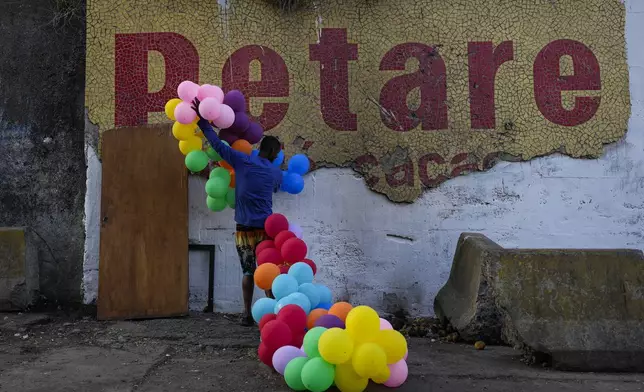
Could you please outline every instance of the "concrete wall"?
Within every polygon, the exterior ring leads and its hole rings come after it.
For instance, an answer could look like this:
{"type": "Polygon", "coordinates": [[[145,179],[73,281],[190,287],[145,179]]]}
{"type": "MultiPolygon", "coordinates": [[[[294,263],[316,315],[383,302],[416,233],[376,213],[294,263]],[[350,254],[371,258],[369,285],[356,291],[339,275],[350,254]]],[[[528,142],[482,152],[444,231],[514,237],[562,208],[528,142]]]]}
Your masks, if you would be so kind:
{"type": "MultiPolygon", "coordinates": [[[[644,86],[644,5],[638,0],[626,1],[627,13],[626,31],[632,112],[626,137],[617,143],[606,146],[602,157],[595,160],[580,160],[558,155],[518,163],[502,162],[487,172],[458,177],[426,192],[412,204],[395,204],[369,189],[351,169],[321,169],[307,176],[305,192],[297,196],[278,195],[274,209],[303,226],[311,257],[320,267],[319,281],[329,285],[337,298],[373,306],[382,311],[394,311],[401,307],[417,315],[431,315],[434,296],[447,279],[459,233],[466,231],[481,232],[505,247],[617,248],[624,247],[644,249],[644,239],[641,229],[644,219],[644,203],[641,196],[644,189],[644,86]]],[[[240,272],[232,236],[234,225],[231,211],[214,214],[207,210],[204,200],[203,180],[193,177],[190,181],[190,241],[217,245],[215,280],[215,308],[220,311],[237,311],[241,309],[240,272]]],[[[205,303],[205,279],[191,282],[191,307],[201,309],[205,303]]],[[[206,270],[207,255],[195,252],[191,257],[191,278],[206,270]]],[[[98,249],[90,241],[98,242],[98,220],[87,220],[88,249],[98,249]]],[[[95,280],[85,279],[85,301],[92,301],[96,294],[95,280]]],[[[85,270],[96,270],[98,257],[90,251],[85,257],[85,270]]],[[[98,196],[96,190],[88,189],[88,206],[94,206],[98,196]]],[[[101,171],[90,166],[89,181],[101,171]]],[[[89,214],[98,214],[90,208],[89,214]]]]}
{"type": "Polygon", "coordinates": [[[0,64],[0,226],[29,226],[36,234],[40,267],[40,287],[42,295],[50,302],[74,302],[80,300],[81,271],[84,240],[83,209],[86,173],[84,154],[84,95],[85,33],[83,1],[62,1],[36,0],[27,2],[16,1],[3,2],[0,14],[0,46],[2,53],[0,64]]]}

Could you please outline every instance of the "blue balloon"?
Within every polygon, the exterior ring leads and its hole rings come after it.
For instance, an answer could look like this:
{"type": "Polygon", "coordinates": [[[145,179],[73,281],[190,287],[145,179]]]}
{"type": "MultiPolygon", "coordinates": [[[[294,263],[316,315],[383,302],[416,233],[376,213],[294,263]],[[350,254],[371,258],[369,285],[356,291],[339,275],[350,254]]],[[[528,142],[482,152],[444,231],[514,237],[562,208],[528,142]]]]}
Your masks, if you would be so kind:
{"type": "Polygon", "coordinates": [[[291,305],[292,304],[294,304],[300,307],[304,310],[307,315],[310,313],[311,307],[311,303],[307,296],[305,294],[298,292],[289,295],[291,305]]]}
{"type": "Polygon", "coordinates": [[[304,188],[304,180],[302,176],[296,173],[290,173],[283,177],[283,187],[285,191],[291,194],[299,194],[304,188]]]}
{"type": "Polygon", "coordinates": [[[278,314],[281,309],[287,305],[290,304],[290,300],[289,299],[290,295],[283,298],[276,302],[273,312],[274,314],[278,314]]]}
{"type": "Polygon", "coordinates": [[[306,295],[310,302],[310,303],[312,309],[317,308],[320,301],[319,291],[317,287],[311,283],[305,283],[301,284],[298,291],[303,294],[306,295]]]}
{"type": "Polygon", "coordinates": [[[271,288],[273,294],[277,300],[279,300],[293,293],[297,292],[299,286],[298,282],[295,277],[287,274],[279,274],[274,280],[271,288]]]}
{"type": "Polygon", "coordinates": [[[288,170],[289,172],[298,174],[302,176],[308,172],[310,163],[308,157],[303,154],[299,154],[292,156],[288,163],[288,170]]]}
{"type": "Polygon", "coordinates": [[[278,154],[276,158],[273,162],[273,164],[276,168],[277,167],[281,166],[284,161],[284,152],[281,150],[278,154]]]}
{"type": "Polygon", "coordinates": [[[306,283],[312,283],[313,279],[313,271],[311,267],[307,264],[303,262],[297,262],[289,268],[288,274],[294,277],[297,281],[299,285],[306,283]]]}
{"type": "Polygon", "coordinates": [[[316,286],[318,290],[320,298],[320,303],[332,303],[332,294],[329,288],[325,286],[320,284],[316,284],[316,286]]]}
{"type": "Polygon", "coordinates": [[[328,302],[320,302],[317,306],[316,308],[321,309],[329,310],[332,306],[332,304],[328,302]]]}
{"type": "Polygon", "coordinates": [[[254,320],[259,323],[259,322],[264,315],[269,314],[274,312],[275,304],[277,303],[274,299],[266,298],[261,298],[252,306],[251,313],[254,320]]]}
{"type": "Polygon", "coordinates": [[[259,154],[259,150],[257,150],[253,149],[251,152],[251,157],[257,157],[259,154]]]}

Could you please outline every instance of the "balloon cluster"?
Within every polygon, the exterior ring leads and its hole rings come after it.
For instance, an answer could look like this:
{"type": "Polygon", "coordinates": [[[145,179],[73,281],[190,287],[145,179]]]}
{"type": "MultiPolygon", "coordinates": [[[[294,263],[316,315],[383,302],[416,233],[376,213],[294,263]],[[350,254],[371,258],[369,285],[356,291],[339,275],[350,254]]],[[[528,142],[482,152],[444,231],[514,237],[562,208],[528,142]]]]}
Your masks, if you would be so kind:
{"type": "Polygon", "coordinates": [[[264,241],[257,247],[258,267],[255,273],[255,283],[262,290],[272,290],[275,299],[263,298],[256,301],[252,308],[252,316],[259,325],[262,340],[257,353],[261,361],[283,375],[288,386],[293,390],[319,392],[325,391],[334,385],[342,392],[360,392],[365,390],[370,381],[393,388],[401,386],[407,379],[407,342],[403,335],[393,329],[389,322],[379,317],[375,310],[366,306],[354,307],[346,302],[333,303],[331,292],[326,286],[312,283],[317,269],[315,263],[305,258],[307,251],[299,226],[289,223],[283,215],[273,214],[266,221],[265,230],[272,239],[264,241]]]}
{"type": "MultiPolygon", "coordinates": [[[[246,111],[246,101],[244,96],[239,90],[232,90],[225,94],[220,87],[208,84],[200,85],[190,81],[183,81],[177,88],[178,97],[168,101],[165,106],[165,113],[170,120],[175,121],[172,130],[173,135],[179,142],[179,148],[185,157],[185,165],[192,172],[200,172],[207,168],[212,160],[218,165],[211,172],[205,187],[207,195],[206,204],[211,211],[221,211],[228,207],[235,208],[235,172],[231,165],[227,162],[210,146],[204,145],[205,136],[199,129],[197,124],[199,117],[192,107],[192,102],[196,97],[200,102],[199,109],[201,116],[220,129],[218,136],[222,141],[236,150],[249,155],[255,155],[259,153],[251,145],[258,143],[264,135],[264,131],[260,124],[252,121],[246,111]]],[[[309,170],[309,161],[305,155],[300,154],[292,157],[288,163],[289,170],[285,171],[282,190],[295,194],[300,193],[304,187],[303,175],[309,170]]],[[[284,152],[280,151],[273,165],[279,168],[284,161],[284,152]]]]}

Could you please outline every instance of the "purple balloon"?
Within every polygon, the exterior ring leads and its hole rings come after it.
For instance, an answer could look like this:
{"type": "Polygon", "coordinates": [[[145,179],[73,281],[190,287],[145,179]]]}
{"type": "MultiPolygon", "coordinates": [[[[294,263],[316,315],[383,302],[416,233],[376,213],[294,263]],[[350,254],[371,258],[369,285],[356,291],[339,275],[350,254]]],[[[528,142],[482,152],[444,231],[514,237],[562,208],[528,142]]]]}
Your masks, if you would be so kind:
{"type": "Polygon", "coordinates": [[[228,128],[220,131],[218,136],[221,140],[226,141],[229,145],[233,146],[232,145],[235,141],[239,140],[239,136],[236,135],[235,132],[228,128]]]}
{"type": "Polygon", "coordinates": [[[242,112],[235,112],[235,119],[233,124],[228,128],[235,132],[239,135],[243,134],[249,127],[250,123],[250,120],[246,113],[242,112]]]}
{"type": "Polygon", "coordinates": [[[255,144],[259,142],[262,138],[264,133],[263,129],[259,123],[251,122],[247,130],[242,134],[241,138],[247,140],[251,144],[255,144]]]}
{"type": "Polygon", "coordinates": [[[307,357],[303,350],[292,346],[283,346],[276,351],[273,355],[272,359],[272,363],[275,370],[279,373],[283,375],[286,367],[289,362],[293,359],[299,357],[307,357]]]}
{"type": "Polygon", "coordinates": [[[244,95],[238,90],[232,90],[225,94],[223,103],[231,107],[235,113],[246,111],[246,103],[244,95]]]}
{"type": "Polygon", "coordinates": [[[315,325],[317,327],[323,327],[328,329],[331,328],[338,328],[345,329],[345,323],[341,319],[334,315],[327,314],[320,317],[316,320],[315,325]]]}

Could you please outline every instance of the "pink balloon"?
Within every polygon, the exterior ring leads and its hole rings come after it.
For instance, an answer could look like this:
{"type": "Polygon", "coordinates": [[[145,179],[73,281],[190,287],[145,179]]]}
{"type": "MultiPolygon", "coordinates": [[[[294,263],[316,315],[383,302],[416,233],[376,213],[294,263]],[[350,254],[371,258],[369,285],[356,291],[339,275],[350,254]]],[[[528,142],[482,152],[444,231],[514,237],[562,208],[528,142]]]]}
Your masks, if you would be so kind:
{"type": "Polygon", "coordinates": [[[390,376],[388,380],[383,384],[386,386],[392,388],[396,388],[401,386],[406,380],[408,376],[408,367],[405,360],[401,360],[393,364],[388,365],[390,370],[390,376]]]}
{"type": "Polygon", "coordinates": [[[189,81],[185,81],[180,83],[177,89],[178,97],[185,102],[191,103],[197,96],[199,88],[199,86],[193,82],[189,81]]]}
{"type": "Polygon", "coordinates": [[[204,119],[211,121],[217,119],[220,115],[220,110],[221,104],[217,102],[216,98],[211,97],[207,97],[200,103],[199,108],[200,113],[204,119]]]}
{"type": "Polygon", "coordinates": [[[187,125],[193,123],[197,116],[196,112],[192,108],[190,104],[186,102],[181,102],[176,106],[174,114],[176,119],[179,123],[187,125]]]}
{"type": "Polygon", "coordinates": [[[220,104],[220,112],[219,117],[215,120],[213,122],[218,128],[223,129],[229,128],[233,123],[235,118],[235,114],[232,108],[224,104],[220,104]]]}
{"type": "Polygon", "coordinates": [[[272,363],[275,370],[282,375],[284,374],[284,371],[288,363],[293,359],[299,357],[306,357],[306,354],[300,349],[296,347],[292,346],[283,346],[278,349],[273,355],[272,359],[272,363]]]}
{"type": "Polygon", "coordinates": [[[392,326],[386,319],[380,318],[380,330],[392,330],[393,328],[392,326]]]}
{"type": "Polygon", "coordinates": [[[207,98],[215,98],[218,104],[223,103],[224,95],[223,91],[220,87],[208,84],[203,84],[205,85],[200,86],[198,90],[197,97],[202,102],[207,98]]]}

